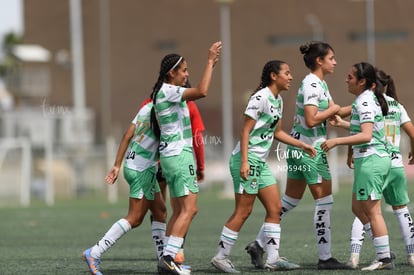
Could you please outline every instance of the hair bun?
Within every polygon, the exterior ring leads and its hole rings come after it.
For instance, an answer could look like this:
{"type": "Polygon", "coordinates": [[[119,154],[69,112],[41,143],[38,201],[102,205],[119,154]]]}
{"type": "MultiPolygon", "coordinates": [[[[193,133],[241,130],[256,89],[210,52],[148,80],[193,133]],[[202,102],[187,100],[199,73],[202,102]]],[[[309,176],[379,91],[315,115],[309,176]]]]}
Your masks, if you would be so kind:
{"type": "Polygon", "coordinates": [[[309,52],[310,48],[310,44],[308,43],[304,45],[302,45],[300,46],[300,50],[301,54],[307,54],[309,52]]]}

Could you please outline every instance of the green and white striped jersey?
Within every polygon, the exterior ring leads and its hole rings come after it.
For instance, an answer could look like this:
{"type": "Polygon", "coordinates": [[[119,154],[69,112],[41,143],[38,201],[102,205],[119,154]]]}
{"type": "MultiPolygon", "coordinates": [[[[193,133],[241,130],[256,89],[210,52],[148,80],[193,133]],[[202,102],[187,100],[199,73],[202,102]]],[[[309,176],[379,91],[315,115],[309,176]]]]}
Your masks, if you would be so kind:
{"type": "MultiPolygon", "coordinates": [[[[280,95],[276,98],[270,90],[270,89],[266,87],[258,91],[253,95],[251,97],[245,110],[244,115],[248,116],[256,121],[255,125],[249,136],[248,148],[248,152],[252,153],[263,161],[267,159],[274,137],[274,133],[277,123],[282,117],[283,105],[283,101],[280,95]]],[[[239,141],[233,151],[233,155],[240,151],[240,141],[239,141]]]]}
{"type": "Polygon", "coordinates": [[[361,94],[360,94],[352,104],[352,108],[350,122],[350,133],[352,136],[361,132],[361,124],[369,122],[374,124],[373,125],[372,139],[367,143],[355,145],[352,146],[354,158],[359,158],[368,156],[374,154],[376,154],[381,157],[390,155],[385,149],[386,143],[384,133],[384,118],[378,101],[374,93],[370,90],[366,90],[361,94]]]}
{"type": "Polygon", "coordinates": [[[161,132],[159,151],[162,156],[170,156],[179,155],[185,146],[192,147],[192,133],[189,112],[186,101],[182,101],[182,96],[186,88],[165,83],[164,83],[161,88],[156,97],[155,108],[156,113],[161,132]]]}
{"type": "Polygon", "coordinates": [[[402,125],[406,123],[411,121],[404,107],[397,101],[393,98],[384,94],[385,99],[386,98],[389,109],[388,114],[385,118],[385,128],[384,126],[385,138],[389,146],[387,147],[391,150],[392,167],[404,167],[403,162],[399,147],[401,139],[400,129],[402,125]]]}
{"type": "Polygon", "coordinates": [[[151,101],[145,105],[140,109],[135,117],[131,123],[135,124],[135,128],[134,135],[129,145],[128,151],[125,156],[124,165],[125,166],[131,169],[139,171],[143,171],[150,167],[156,166],[159,158],[158,149],[159,142],[152,130],[150,126],[150,113],[153,105],[151,101]]]}
{"type": "Polygon", "coordinates": [[[294,125],[291,132],[291,136],[308,144],[314,146],[326,140],[327,136],[327,126],[326,121],[316,126],[310,128],[306,124],[304,114],[304,107],[307,105],[312,105],[318,107],[318,111],[323,111],[329,108],[329,103],[332,99],[327,84],[324,80],[320,80],[315,74],[309,73],[303,80],[299,89],[296,101],[296,111],[294,119],[294,125]]]}

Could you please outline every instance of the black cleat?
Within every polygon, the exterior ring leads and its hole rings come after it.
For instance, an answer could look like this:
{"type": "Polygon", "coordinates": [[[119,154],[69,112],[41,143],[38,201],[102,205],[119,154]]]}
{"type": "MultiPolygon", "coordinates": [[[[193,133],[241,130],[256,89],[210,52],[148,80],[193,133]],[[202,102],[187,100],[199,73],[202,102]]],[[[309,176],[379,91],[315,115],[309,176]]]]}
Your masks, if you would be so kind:
{"type": "Polygon", "coordinates": [[[261,248],[257,241],[251,241],[245,248],[246,252],[249,254],[250,254],[251,259],[251,263],[257,268],[260,269],[264,269],[265,266],[264,265],[263,257],[264,251],[262,247],[261,248]]]}
{"type": "Polygon", "coordinates": [[[390,256],[392,260],[395,260],[396,259],[396,255],[391,249],[390,252],[390,256]]]}
{"type": "Polygon", "coordinates": [[[350,269],[350,267],[345,264],[340,262],[336,259],[332,257],[326,260],[319,260],[318,265],[317,263],[317,268],[321,270],[327,270],[346,269],[350,269]]]}
{"type": "Polygon", "coordinates": [[[159,275],[160,274],[165,274],[184,275],[189,275],[191,274],[191,270],[187,269],[185,269],[179,264],[175,262],[173,258],[169,255],[168,255],[160,258],[160,259],[157,266],[159,275]]]}

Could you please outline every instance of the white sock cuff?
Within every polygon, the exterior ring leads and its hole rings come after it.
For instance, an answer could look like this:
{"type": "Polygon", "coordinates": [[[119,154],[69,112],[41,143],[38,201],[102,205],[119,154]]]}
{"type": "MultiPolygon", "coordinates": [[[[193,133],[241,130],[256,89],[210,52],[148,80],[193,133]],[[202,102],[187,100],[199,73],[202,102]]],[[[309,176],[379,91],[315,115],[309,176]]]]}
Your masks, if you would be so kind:
{"type": "Polygon", "coordinates": [[[168,243],[177,244],[179,244],[179,247],[181,247],[182,242],[183,244],[184,238],[180,237],[172,236],[173,235],[169,236],[169,238],[168,243]]]}
{"type": "Polygon", "coordinates": [[[296,199],[289,196],[285,194],[285,195],[282,196],[282,202],[286,203],[287,204],[291,207],[296,207],[299,203],[301,199],[296,199]]]}
{"type": "Polygon", "coordinates": [[[225,239],[229,239],[235,241],[237,240],[238,236],[238,232],[234,231],[230,229],[225,226],[224,225],[222,232],[222,238],[224,237],[223,241],[225,239]]]}
{"type": "Polygon", "coordinates": [[[264,236],[271,237],[276,237],[280,238],[281,230],[280,224],[272,223],[264,223],[264,236]]]}
{"type": "Polygon", "coordinates": [[[388,235],[384,235],[379,237],[375,237],[373,238],[374,244],[374,245],[378,243],[381,244],[385,244],[389,245],[389,237],[388,235]]]}
{"type": "Polygon", "coordinates": [[[402,213],[409,213],[407,206],[404,207],[396,210],[393,210],[394,214],[397,215],[401,214],[402,213]]]}
{"type": "Polygon", "coordinates": [[[326,196],[316,200],[316,204],[319,206],[328,205],[328,204],[332,205],[334,201],[332,193],[331,195],[326,196]]]}
{"type": "Polygon", "coordinates": [[[225,233],[227,235],[238,235],[238,232],[234,231],[230,229],[225,226],[223,228],[223,233],[225,233]]]}
{"type": "Polygon", "coordinates": [[[269,223],[265,222],[264,224],[263,222],[263,227],[265,230],[270,227],[271,228],[278,228],[280,231],[281,226],[280,228],[280,224],[273,223],[269,223]]]}
{"type": "Polygon", "coordinates": [[[130,224],[126,219],[123,218],[119,220],[116,223],[125,233],[129,231],[130,229],[131,231],[132,226],[130,224]]]}
{"type": "Polygon", "coordinates": [[[152,224],[152,226],[150,226],[154,229],[166,230],[166,223],[158,222],[157,221],[153,221],[152,224]]]}

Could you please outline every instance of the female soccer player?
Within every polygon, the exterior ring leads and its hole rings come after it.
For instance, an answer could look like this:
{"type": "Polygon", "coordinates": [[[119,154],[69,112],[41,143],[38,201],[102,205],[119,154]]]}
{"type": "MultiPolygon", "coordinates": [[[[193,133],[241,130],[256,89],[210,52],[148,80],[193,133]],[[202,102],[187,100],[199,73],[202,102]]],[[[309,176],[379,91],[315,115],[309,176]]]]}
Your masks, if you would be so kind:
{"type": "MultiPolygon", "coordinates": [[[[336,114],[343,116],[349,115],[351,108],[347,107],[342,108],[334,103],[325,80],[326,76],[333,73],[336,65],[335,55],[332,47],[327,43],[315,41],[302,45],[299,50],[303,55],[304,62],[310,73],[304,78],[297,94],[296,107],[296,113],[294,119],[294,124],[291,134],[294,138],[316,148],[318,154],[313,158],[301,153],[301,149],[288,146],[289,154],[287,160],[288,167],[286,189],[282,199],[281,220],[291,210],[298,205],[308,185],[316,204],[314,214],[314,226],[319,255],[318,269],[346,269],[346,265],[337,261],[331,254],[331,239],[330,212],[333,205],[332,186],[331,177],[326,153],[320,149],[320,145],[327,137],[327,119],[336,114]]],[[[246,251],[250,254],[252,263],[258,268],[262,268],[263,262],[263,249],[257,241],[253,241],[246,246],[246,251]]]]}
{"type": "MultiPolygon", "coordinates": [[[[391,205],[394,213],[400,226],[401,233],[405,244],[407,255],[407,262],[410,266],[414,266],[414,226],[412,217],[407,206],[409,199],[407,189],[407,181],[401,153],[399,148],[401,137],[400,133],[402,128],[411,139],[411,144],[413,144],[414,138],[414,127],[403,105],[399,103],[394,83],[392,77],[381,70],[377,70],[377,76],[376,87],[386,98],[389,110],[388,114],[385,118],[385,136],[391,150],[391,168],[387,180],[388,183],[383,192],[384,198],[387,204],[391,205]]],[[[372,233],[369,222],[365,219],[363,224],[360,219],[356,217],[353,223],[351,233],[351,256],[348,265],[354,269],[358,268],[360,253],[366,232],[372,238],[372,233]]],[[[410,160],[409,164],[413,164],[410,160]]]]}
{"type": "Polygon", "coordinates": [[[354,161],[354,181],[352,199],[352,208],[353,212],[364,224],[370,223],[373,237],[373,241],[377,256],[377,261],[362,270],[367,270],[394,269],[394,265],[392,261],[390,253],[389,238],[386,225],[381,210],[381,200],[383,191],[387,184],[386,179],[389,173],[391,165],[391,159],[386,146],[386,141],[384,133],[384,118],[388,113],[388,105],[382,93],[377,89],[373,90],[376,84],[376,71],[374,67],[368,63],[361,62],[354,65],[350,70],[347,77],[348,91],[357,97],[352,106],[352,111],[349,126],[351,136],[329,139],[321,144],[321,149],[326,152],[338,145],[352,145],[354,161]]]}
{"type": "Polygon", "coordinates": [[[173,274],[189,274],[188,270],[184,269],[174,260],[183,242],[191,222],[197,212],[197,195],[199,190],[196,179],[196,170],[193,157],[191,125],[186,101],[198,99],[207,96],[212,76],[213,69],[219,58],[222,43],[220,41],[212,44],[209,51],[208,60],[201,81],[197,86],[189,88],[183,87],[187,82],[189,74],[186,60],[182,56],[175,54],[170,54],[164,57],[161,64],[158,78],[154,86],[151,97],[154,104],[152,119],[152,125],[155,133],[160,135],[160,144],[159,148],[162,173],[168,185],[171,197],[178,202],[178,209],[172,209],[178,213],[173,213],[175,220],[169,220],[166,234],[168,238],[164,249],[163,256],[158,262],[158,271],[173,274]]]}
{"type": "Polygon", "coordinates": [[[289,89],[292,76],[288,64],[282,61],[274,60],[266,63],[263,69],[260,84],[251,97],[244,113],[244,120],[239,142],[233,151],[229,164],[235,192],[235,207],[234,212],[223,227],[216,255],[212,258],[211,262],[217,269],[227,273],[239,273],[228,257],[238,237],[239,232],[252,211],[256,197],[260,200],[266,211],[265,219],[259,234],[259,241],[264,246],[268,256],[263,268],[270,270],[285,270],[296,269],[299,265],[287,261],[279,256],[280,234],[281,236],[280,220],[281,202],[276,181],[270,170],[266,161],[274,138],[291,145],[299,147],[312,157],[316,152],[313,147],[293,138],[282,130],[282,116],[283,104],[280,93],[289,89]]]}
{"type": "Polygon", "coordinates": [[[132,229],[140,225],[149,208],[153,216],[152,231],[152,237],[159,257],[161,256],[166,227],[166,207],[157,182],[156,180],[157,166],[159,156],[158,151],[159,140],[154,134],[150,126],[150,122],[151,110],[153,105],[150,101],[142,107],[123,136],[122,140],[119,146],[115,162],[105,179],[108,184],[114,184],[118,177],[122,162],[124,159],[124,175],[130,187],[129,203],[129,207],[127,216],[117,221],[95,245],[83,252],[83,256],[88,265],[90,272],[97,275],[102,274],[99,269],[101,255],[116,243],[116,241],[132,229]]]}

